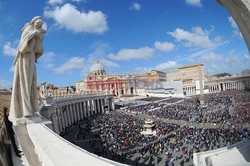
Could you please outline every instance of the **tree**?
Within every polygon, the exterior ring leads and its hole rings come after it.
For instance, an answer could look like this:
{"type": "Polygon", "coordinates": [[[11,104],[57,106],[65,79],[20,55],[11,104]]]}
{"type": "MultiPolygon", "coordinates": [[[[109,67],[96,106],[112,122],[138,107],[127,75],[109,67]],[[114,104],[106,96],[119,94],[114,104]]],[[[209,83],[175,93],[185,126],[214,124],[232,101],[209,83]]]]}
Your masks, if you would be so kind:
{"type": "Polygon", "coordinates": [[[74,86],[70,86],[70,87],[73,91],[74,93],[76,91],[76,87],[74,86]]]}
{"type": "Polygon", "coordinates": [[[223,72],[225,73],[219,73],[214,75],[217,77],[222,77],[227,76],[231,76],[231,74],[229,73],[223,72]]]}

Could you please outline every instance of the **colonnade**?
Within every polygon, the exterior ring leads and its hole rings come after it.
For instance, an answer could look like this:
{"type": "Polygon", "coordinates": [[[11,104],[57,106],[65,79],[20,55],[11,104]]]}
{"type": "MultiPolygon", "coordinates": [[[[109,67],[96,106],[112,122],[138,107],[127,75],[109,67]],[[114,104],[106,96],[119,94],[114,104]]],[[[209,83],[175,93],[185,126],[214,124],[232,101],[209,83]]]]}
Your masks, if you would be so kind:
{"type": "Polygon", "coordinates": [[[93,97],[85,98],[81,100],[78,99],[74,101],[74,100],[65,101],[62,103],[56,104],[51,106],[52,109],[49,118],[52,122],[52,127],[54,132],[58,134],[59,134],[64,131],[66,127],[68,127],[77,122],[85,118],[91,117],[91,116],[95,115],[100,114],[107,111],[114,110],[114,102],[113,97],[105,97],[98,96],[100,97],[93,97]]]}
{"type": "Polygon", "coordinates": [[[196,93],[196,87],[194,86],[188,86],[184,88],[184,93],[185,91],[188,96],[191,95],[195,95],[196,93]]]}
{"type": "Polygon", "coordinates": [[[241,81],[236,81],[222,82],[210,84],[206,85],[208,86],[209,92],[216,92],[228,90],[246,90],[250,88],[250,80],[245,80],[241,81]]]}
{"type": "Polygon", "coordinates": [[[93,91],[103,92],[105,91],[109,94],[114,94],[115,96],[119,96],[119,97],[123,95],[136,95],[137,93],[137,86],[136,88],[137,83],[128,83],[125,81],[112,81],[108,82],[103,81],[105,82],[98,82],[94,83],[91,87],[94,86],[93,91]],[[129,84],[131,85],[128,85],[129,84]]]}

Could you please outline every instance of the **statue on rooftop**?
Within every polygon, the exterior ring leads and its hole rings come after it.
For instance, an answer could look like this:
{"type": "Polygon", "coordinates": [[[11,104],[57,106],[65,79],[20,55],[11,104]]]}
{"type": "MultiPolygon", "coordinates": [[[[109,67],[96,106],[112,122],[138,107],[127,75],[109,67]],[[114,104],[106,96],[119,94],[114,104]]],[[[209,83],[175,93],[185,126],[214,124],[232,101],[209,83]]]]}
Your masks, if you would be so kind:
{"type": "Polygon", "coordinates": [[[38,110],[37,102],[37,82],[36,63],[39,57],[41,57],[43,53],[43,34],[48,31],[42,28],[43,22],[40,16],[36,16],[30,22],[25,24],[23,28],[21,38],[17,50],[16,56],[14,61],[15,69],[13,83],[12,95],[11,99],[10,112],[9,118],[12,122],[16,122],[19,118],[23,118],[31,116],[38,110]]]}

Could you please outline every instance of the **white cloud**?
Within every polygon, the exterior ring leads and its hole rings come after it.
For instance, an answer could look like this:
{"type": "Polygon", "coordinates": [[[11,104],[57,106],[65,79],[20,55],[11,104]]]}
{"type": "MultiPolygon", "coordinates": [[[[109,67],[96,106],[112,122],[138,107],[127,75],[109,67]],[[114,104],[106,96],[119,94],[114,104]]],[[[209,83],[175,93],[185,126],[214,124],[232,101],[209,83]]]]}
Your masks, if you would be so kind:
{"type": "Polygon", "coordinates": [[[129,8],[132,10],[139,11],[141,7],[141,6],[142,5],[137,2],[133,2],[131,7],[129,8]]]}
{"type": "Polygon", "coordinates": [[[147,47],[140,47],[142,48],[134,49],[123,49],[118,52],[119,53],[114,54],[112,53],[108,55],[110,59],[115,60],[122,60],[139,59],[148,59],[152,57],[153,57],[154,53],[154,49],[147,47]]]}
{"type": "Polygon", "coordinates": [[[235,36],[238,36],[242,38],[242,35],[239,29],[232,16],[231,16],[227,18],[229,19],[228,20],[231,25],[232,29],[233,27],[233,32],[235,36]]]}
{"type": "Polygon", "coordinates": [[[183,42],[183,44],[187,47],[196,46],[204,49],[205,48],[214,48],[218,46],[221,42],[221,37],[219,36],[212,40],[209,37],[211,31],[209,31],[205,29],[204,30],[200,27],[199,26],[197,27],[193,27],[191,32],[178,28],[173,32],[168,32],[168,34],[175,38],[178,42],[183,42]]]}
{"type": "Polygon", "coordinates": [[[199,58],[199,62],[204,63],[209,63],[218,62],[222,60],[222,56],[218,55],[213,52],[209,52],[209,53],[203,55],[199,58]]]}
{"type": "Polygon", "coordinates": [[[49,0],[48,2],[50,5],[61,4],[65,1],[63,0],[49,0]]]}
{"type": "Polygon", "coordinates": [[[178,62],[175,61],[168,61],[164,63],[162,63],[160,64],[155,67],[155,69],[161,71],[165,71],[163,72],[178,68],[180,65],[176,63],[178,62]]]}
{"type": "Polygon", "coordinates": [[[15,66],[13,64],[9,69],[10,72],[14,72],[15,70],[15,66]]]}
{"type": "Polygon", "coordinates": [[[244,57],[247,61],[250,61],[250,55],[245,54],[244,57]]]}
{"type": "Polygon", "coordinates": [[[72,1],[77,3],[82,2],[87,2],[89,0],[72,0],[72,1]]]}
{"type": "Polygon", "coordinates": [[[70,74],[74,71],[72,70],[79,69],[83,69],[84,67],[85,59],[82,57],[83,58],[79,57],[73,57],[61,65],[53,69],[54,74],[63,74],[65,73],[70,74]]]}
{"type": "Polygon", "coordinates": [[[137,74],[143,74],[151,71],[149,70],[152,70],[152,68],[142,67],[136,67],[135,70],[137,74]]]}
{"type": "Polygon", "coordinates": [[[232,52],[229,52],[229,54],[226,58],[225,60],[227,64],[228,62],[229,67],[235,67],[241,65],[241,63],[238,57],[234,51],[230,51],[232,52]]]}
{"type": "Polygon", "coordinates": [[[100,63],[106,67],[120,67],[120,65],[116,63],[106,59],[100,59],[100,63]]]}
{"type": "Polygon", "coordinates": [[[56,54],[53,52],[47,52],[43,54],[39,60],[41,61],[43,67],[48,68],[46,69],[50,69],[54,67],[55,65],[54,63],[56,54]]]}
{"type": "Polygon", "coordinates": [[[175,45],[173,43],[169,42],[162,42],[156,41],[154,44],[155,48],[158,50],[166,52],[172,51],[175,47],[175,45]]]}
{"type": "Polygon", "coordinates": [[[201,0],[185,0],[186,4],[197,7],[202,7],[201,0]]]}
{"type": "Polygon", "coordinates": [[[0,79],[0,88],[4,88],[7,89],[11,87],[11,83],[10,82],[6,80],[0,79]]]}
{"type": "Polygon", "coordinates": [[[8,56],[15,56],[16,54],[16,49],[12,47],[10,42],[8,42],[4,44],[3,49],[3,53],[8,56]]]}
{"type": "Polygon", "coordinates": [[[52,10],[51,10],[47,8],[44,12],[44,16],[48,18],[53,18],[56,22],[56,24],[67,29],[76,33],[85,32],[92,33],[101,34],[108,30],[107,21],[106,15],[104,14],[100,11],[94,11],[82,12],[78,11],[76,7],[75,6],[68,3],[61,7],[57,6],[52,10]]]}

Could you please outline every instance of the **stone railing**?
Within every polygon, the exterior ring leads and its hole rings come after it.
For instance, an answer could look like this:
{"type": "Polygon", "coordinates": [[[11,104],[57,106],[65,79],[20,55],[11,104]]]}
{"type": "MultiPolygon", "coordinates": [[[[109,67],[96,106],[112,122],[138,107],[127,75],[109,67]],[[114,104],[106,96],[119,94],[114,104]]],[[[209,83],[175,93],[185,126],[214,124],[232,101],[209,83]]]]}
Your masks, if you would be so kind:
{"type": "Polygon", "coordinates": [[[51,166],[86,165],[100,165],[104,166],[115,165],[123,165],[123,164],[98,156],[80,148],[59,136],[59,134],[65,130],[65,128],[82,119],[89,116],[104,112],[105,111],[104,107],[108,104],[108,106],[112,106],[113,102],[113,95],[93,95],[87,96],[58,99],[53,102],[49,108],[42,110],[47,113],[40,113],[40,115],[34,115],[34,117],[23,124],[19,124],[14,127],[15,132],[18,139],[22,148],[24,154],[30,165],[34,166],[38,166],[42,165],[51,166]],[[47,115],[45,116],[39,116],[41,115],[47,115]]]}
{"type": "Polygon", "coordinates": [[[105,93],[101,92],[103,93],[99,92],[101,93],[76,93],[61,95],[53,95],[53,96],[54,99],[63,98],[79,97],[83,96],[96,95],[109,95],[109,93],[105,93]]]}

